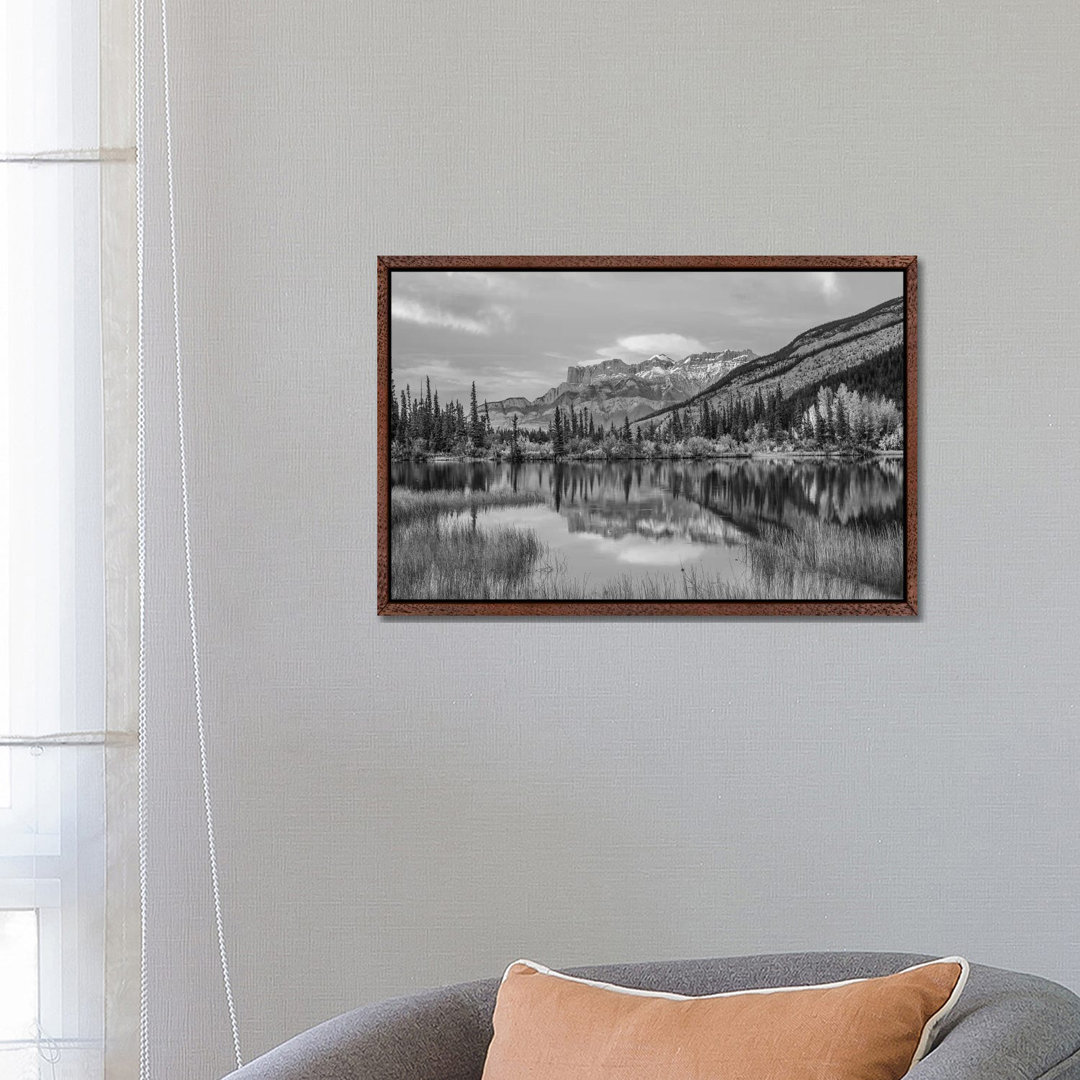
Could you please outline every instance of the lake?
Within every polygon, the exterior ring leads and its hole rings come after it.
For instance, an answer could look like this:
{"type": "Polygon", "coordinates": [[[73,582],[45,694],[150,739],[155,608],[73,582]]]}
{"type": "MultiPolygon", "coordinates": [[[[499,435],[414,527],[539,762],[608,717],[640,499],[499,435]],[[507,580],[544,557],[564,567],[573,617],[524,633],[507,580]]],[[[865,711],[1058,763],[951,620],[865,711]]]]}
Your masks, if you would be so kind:
{"type": "Polygon", "coordinates": [[[534,532],[546,550],[537,575],[554,571],[580,595],[631,598],[689,596],[708,582],[711,594],[766,598],[879,597],[901,594],[903,561],[904,469],[899,458],[863,461],[726,459],[706,461],[533,462],[516,464],[483,462],[394,462],[391,475],[393,486],[432,493],[535,493],[539,500],[530,505],[499,505],[470,514],[475,529],[492,531],[507,527],[534,532]],[[875,550],[863,550],[870,536],[875,550]]]}

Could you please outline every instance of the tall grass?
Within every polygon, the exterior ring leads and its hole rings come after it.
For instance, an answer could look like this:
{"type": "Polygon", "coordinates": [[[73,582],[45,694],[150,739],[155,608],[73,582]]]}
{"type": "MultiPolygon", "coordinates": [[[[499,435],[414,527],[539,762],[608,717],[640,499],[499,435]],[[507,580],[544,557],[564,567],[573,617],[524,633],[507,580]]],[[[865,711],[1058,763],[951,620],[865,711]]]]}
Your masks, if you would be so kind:
{"type": "Polygon", "coordinates": [[[769,526],[757,540],[748,544],[748,559],[755,576],[771,588],[776,581],[783,587],[791,587],[796,577],[821,579],[834,589],[845,583],[871,590],[871,595],[902,596],[904,583],[904,556],[903,531],[898,523],[880,526],[843,526],[810,518],[791,531],[769,526]]]}
{"type": "Polygon", "coordinates": [[[751,569],[745,577],[736,581],[730,581],[719,576],[706,574],[693,567],[676,574],[655,574],[639,578],[624,574],[604,583],[595,598],[609,600],[664,601],[669,600],[718,601],[803,600],[862,600],[883,598],[880,591],[854,582],[798,571],[779,573],[764,579],[751,569]]]}
{"type": "Polygon", "coordinates": [[[737,580],[707,573],[692,565],[673,572],[640,575],[622,574],[590,587],[589,583],[568,577],[564,564],[547,556],[537,565],[527,595],[533,599],[591,599],[636,601],[696,600],[703,601],[802,600],[855,601],[903,596],[903,541],[899,524],[877,528],[846,528],[814,519],[794,531],[771,528],[760,537],[748,538],[745,547],[745,571],[737,580]]]}
{"type": "Polygon", "coordinates": [[[391,586],[394,599],[488,600],[518,597],[545,549],[534,531],[511,528],[477,529],[470,521],[420,520],[394,533],[391,557],[391,586]]]}
{"type": "Polygon", "coordinates": [[[793,529],[767,526],[759,536],[746,538],[744,573],[736,580],[709,574],[692,565],[675,572],[639,576],[626,574],[595,583],[569,576],[564,560],[545,546],[531,529],[477,527],[477,519],[488,508],[543,502],[540,493],[486,492],[418,492],[406,489],[392,489],[391,593],[398,600],[477,600],[500,599],[566,600],[585,599],[626,600],[861,600],[903,596],[904,568],[903,530],[899,524],[876,527],[848,527],[808,518],[793,529]]]}
{"type": "Polygon", "coordinates": [[[487,492],[420,492],[404,489],[391,489],[391,592],[396,600],[479,600],[519,598],[546,549],[533,531],[507,527],[477,529],[475,514],[493,507],[530,504],[543,500],[539,493],[487,492]]]}
{"type": "Polygon", "coordinates": [[[391,487],[391,523],[394,528],[407,525],[419,519],[434,519],[443,515],[456,514],[499,507],[537,504],[544,501],[543,495],[538,492],[515,492],[508,490],[484,491],[418,491],[406,488],[391,487]]]}

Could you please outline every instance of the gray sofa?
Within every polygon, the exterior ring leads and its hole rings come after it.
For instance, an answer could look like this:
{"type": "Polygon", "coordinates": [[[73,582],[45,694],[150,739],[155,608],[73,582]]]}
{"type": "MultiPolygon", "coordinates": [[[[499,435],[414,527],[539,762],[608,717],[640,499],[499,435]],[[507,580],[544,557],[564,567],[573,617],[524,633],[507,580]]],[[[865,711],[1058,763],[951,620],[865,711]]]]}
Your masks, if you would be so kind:
{"type": "MultiPolygon", "coordinates": [[[[492,1032],[491,1019],[499,980],[491,979],[432,990],[355,1010],[307,1031],[232,1074],[228,1080],[480,1080],[492,1032]]],[[[908,1073],[910,1080],[1080,1080],[1080,999],[1063,987],[1040,978],[973,964],[969,981],[929,1055],[908,1073]]],[[[573,973],[621,985],[693,995],[781,985],[803,985],[888,974],[932,958],[923,956],[890,953],[808,953],[633,964],[574,969],[573,973]]]]}

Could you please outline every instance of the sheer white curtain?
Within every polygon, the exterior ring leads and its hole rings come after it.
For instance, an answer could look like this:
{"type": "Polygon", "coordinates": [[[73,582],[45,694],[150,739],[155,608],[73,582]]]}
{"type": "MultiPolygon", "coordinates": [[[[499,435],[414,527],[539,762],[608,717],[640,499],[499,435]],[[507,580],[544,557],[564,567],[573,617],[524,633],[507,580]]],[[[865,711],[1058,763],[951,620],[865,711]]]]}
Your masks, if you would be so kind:
{"type": "MultiPolygon", "coordinates": [[[[126,272],[108,264],[124,245],[113,223],[125,185],[103,171],[129,168],[122,156],[103,165],[101,94],[102,4],[97,0],[6,0],[0,19],[4,65],[0,117],[0,272],[0,574],[0,755],[0,1080],[94,1078],[105,1075],[107,864],[116,863],[123,898],[129,856],[106,852],[106,755],[123,752],[124,738],[109,735],[107,727],[129,728],[123,709],[106,722],[106,594],[129,571],[123,553],[115,551],[111,586],[106,569],[106,498],[103,361],[122,367],[125,295],[114,287],[109,326],[103,324],[102,290],[125,278],[126,272]]],[[[113,980],[131,967],[119,951],[108,957],[113,980]]],[[[117,778],[128,768],[127,756],[110,766],[117,778]]]]}

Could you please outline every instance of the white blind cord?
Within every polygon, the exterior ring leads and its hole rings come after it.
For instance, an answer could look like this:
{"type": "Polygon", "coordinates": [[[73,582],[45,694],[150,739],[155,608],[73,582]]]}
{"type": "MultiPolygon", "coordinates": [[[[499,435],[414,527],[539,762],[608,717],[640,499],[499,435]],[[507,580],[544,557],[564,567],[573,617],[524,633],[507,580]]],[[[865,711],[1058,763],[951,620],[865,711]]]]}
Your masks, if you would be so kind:
{"type": "MultiPolygon", "coordinates": [[[[139,629],[139,712],[138,795],[139,872],[141,930],[140,992],[140,1080],[151,1080],[146,936],[148,903],[147,874],[147,837],[148,831],[146,737],[147,732],[145,598],[146,484],[144,270],[145,240],[145,0],[135,0],[136,237],[138,301],[138,417],[137,422],[139,629]]],[[[177,412],[177,425],[185,567],[197,733],[216,933],[236,1066],[243,1066],[235,1007],[229,971],[220,893],[202,695],[190,532],[184,412],[173,154],[172,145],[167,0],[161,0],[161,22],[166,158],[177,412]]]]}
{"type": "Polygon", "coordinates": [[[171,113],[167,0],[160,1],[167,184],[176,386],[178,448],[180,472],[183,533],[194,694],[200,764],[215,922],[222,977],[237,1068],[243,1065],[235,1007],[230,977],[220,894],[214,825],[203,710],[197,624],[193,582],[192,549],[190,534],[183,387],[174,177],[171,113]]]}
{"type": "Polygon", "coordinates": [[[139,1080],[150,1080],[151,1070],[149,1039],[149,988],[147,946],[148,903],[147,713],[147,659],[145,613],[146,557],[146,487],[144,279],[145,159],[144,115],[145,93],[145,1],[135,0],[135,40],[136,228],[137,296],[137,445],[138,627],[138,730],[137,757],[137,832],[140,927],[139,1080]]]}

